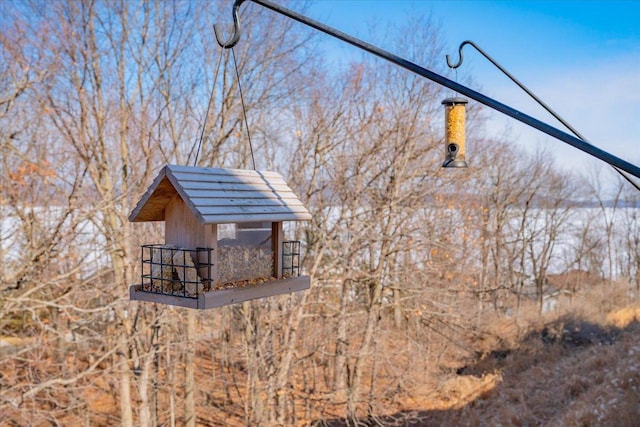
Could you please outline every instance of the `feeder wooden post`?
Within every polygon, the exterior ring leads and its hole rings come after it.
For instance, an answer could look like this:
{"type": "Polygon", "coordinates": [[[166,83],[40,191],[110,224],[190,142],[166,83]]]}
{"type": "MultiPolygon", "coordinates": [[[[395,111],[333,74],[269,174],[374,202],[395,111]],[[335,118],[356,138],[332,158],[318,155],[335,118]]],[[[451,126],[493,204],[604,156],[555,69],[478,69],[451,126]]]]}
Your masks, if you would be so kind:
{"type": "Polygon", "coordinates": [[[283,231],[283,226],[282,222],[272,222],[273,246],[273,250],[275,261],[274,269],[274,273],[277,278],[282,278],[283,274],[283,260],[282,262],[284,236],[283,231]]]}

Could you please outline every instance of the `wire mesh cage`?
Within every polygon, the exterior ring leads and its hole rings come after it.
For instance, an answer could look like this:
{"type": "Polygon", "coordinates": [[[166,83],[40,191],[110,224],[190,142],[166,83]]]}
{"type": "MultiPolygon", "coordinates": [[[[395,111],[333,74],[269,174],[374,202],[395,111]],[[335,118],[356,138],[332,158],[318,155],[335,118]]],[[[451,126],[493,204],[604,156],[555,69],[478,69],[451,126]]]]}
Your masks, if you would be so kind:
{"type": "Polygon", "coordinates": [[[213,255],[213,248],[197,248],[193,249],[181,248],[172,245],[158,244],[141,245],[142,255],[142,272],[141,276],[142,282],[141,290],[147,292],[180,296],[190,298],[196,298],[210,287],[212,277],[213,255]]]}
{"type": "Polygon", "coordinates": [[[300,274],[300,241],[283,241],[282,262],[282,271],[283,277],[298,277],[300,274]]]}

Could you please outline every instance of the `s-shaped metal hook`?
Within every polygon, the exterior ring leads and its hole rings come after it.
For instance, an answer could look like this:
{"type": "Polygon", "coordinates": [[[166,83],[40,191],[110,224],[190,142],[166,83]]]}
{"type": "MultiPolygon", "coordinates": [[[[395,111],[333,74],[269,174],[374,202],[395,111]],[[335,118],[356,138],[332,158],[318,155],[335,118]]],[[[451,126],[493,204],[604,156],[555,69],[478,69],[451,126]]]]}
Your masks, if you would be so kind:
{"type": "Polygon", "coordinates": [[[458,50],[459,50],[459,59],[457,63],[452,65],[450,61],[450,57],[447,53],[446,57],[446,61],[449,68],[456,69],[462,65],[463,59],[463,48],[466,44],[470,44],[480,51],[482,52],[472,41],[468,40],[466,40],[461,43],[458,50]]]}
{"type": "Polygon", "coordinates": [[[233,32],[230,38],[226,41],[222,41],[219,33],[217,24],[214,24],[214,32],[217,43],[223,48],[228,49],[234,47],[240,39],[240,24],[238,14],[238,9],[240,5],[245,1],[243,0],[235,0],[233,6],[232,10],[233,26],[233,32]]]}

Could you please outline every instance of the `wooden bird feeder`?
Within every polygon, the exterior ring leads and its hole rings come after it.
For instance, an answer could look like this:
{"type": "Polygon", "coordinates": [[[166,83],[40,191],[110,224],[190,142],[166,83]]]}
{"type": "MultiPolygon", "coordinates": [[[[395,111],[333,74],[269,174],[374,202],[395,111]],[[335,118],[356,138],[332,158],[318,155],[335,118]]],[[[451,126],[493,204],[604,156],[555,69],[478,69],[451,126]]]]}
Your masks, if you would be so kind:
{"type": "Polygon", "coordinates": [[[130,299],[201,309],[212,308],[244,301],[303,290],[310,288],[310,277],[299,275],[300,241],[284,241],[283,221],[310,221],[310,214],[279,174],[274,172],[166,165],[160,172],[128,218],[131,222],[165,221],[165,243],[142,245],[142,283],[130,286],[130,299]]]}

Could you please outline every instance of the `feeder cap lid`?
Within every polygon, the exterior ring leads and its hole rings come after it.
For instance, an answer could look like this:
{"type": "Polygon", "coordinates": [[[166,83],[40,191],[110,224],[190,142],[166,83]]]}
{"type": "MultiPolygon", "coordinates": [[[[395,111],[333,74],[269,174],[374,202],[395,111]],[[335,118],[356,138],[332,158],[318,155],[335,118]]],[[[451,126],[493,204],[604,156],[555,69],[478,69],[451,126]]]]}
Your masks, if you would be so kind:
{"type": "Polygon", "coordinates": [[[447,98],[442,101],[443,106],[444,105],[450,105],[467,104],[468,102],[469,101],[465,98],[459,97],[454,97],[452,98],[447,98]]]}

